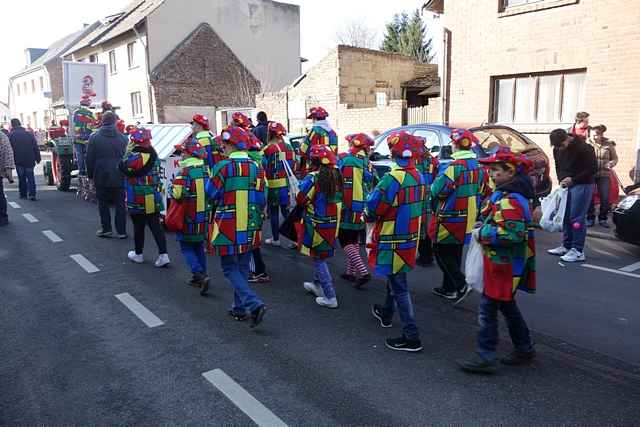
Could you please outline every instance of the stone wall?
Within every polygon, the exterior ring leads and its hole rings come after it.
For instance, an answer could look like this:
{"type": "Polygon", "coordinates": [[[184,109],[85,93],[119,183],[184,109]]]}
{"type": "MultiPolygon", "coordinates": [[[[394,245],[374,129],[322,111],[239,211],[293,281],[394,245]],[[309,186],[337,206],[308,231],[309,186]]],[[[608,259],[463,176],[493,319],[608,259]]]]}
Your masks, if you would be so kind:
{"type": "Polygon", "coordinates": [[[287,94],[285,90],[281,92],[266,92],[256,95],[256,112],[263,111],[267,113],[269,120],[278,122],[282,124],[288,129],[288,115],[287,113],[288,109],[287,94]]]}
{"type": "Polygon", "coordinates": [[[346,104],[340,104],[337,120],[332,123],[338,136],[341,150],[346,149],[345,137],[350,134],[363,132],[373,136],[392,128],[402,126],[403,122],[403,114],[407,104],[402,100],[393,100],[387,106],[381,107],[357,108],[348,108],[346,104]]]}

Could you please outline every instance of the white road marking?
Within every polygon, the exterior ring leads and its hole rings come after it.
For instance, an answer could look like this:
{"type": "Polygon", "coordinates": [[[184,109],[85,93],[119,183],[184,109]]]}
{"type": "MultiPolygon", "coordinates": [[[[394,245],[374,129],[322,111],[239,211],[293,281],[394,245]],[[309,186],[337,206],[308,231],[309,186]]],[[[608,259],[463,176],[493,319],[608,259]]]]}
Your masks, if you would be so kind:
{"type": "Polygon", "coordinates": [[[86,258],[83,255],[79,254],[70,255],[70,257],[78,264],[88,273],[93,273],[98,272],[101,270],[98,268],[86,258]]]}
{"type": "Polygon", "coordinates": [[[640,278],[640,275],[626,272],[619,270],[607,268],[589,264],[582,264],[582,267],[584,267],[597,270],[609,272],[613,273],[630,277],[639,278],[640,278]]]}
{"type": "Polygon", "coordinates": [[[20,209],[21,207],[18,203],[14,202],[8,202],[8,203],[12,208],[16,209],[20,209]]]}
{"type": "Polygon", "coordinates": [[[201,374],[259,426],[267,426],[288,427],[285,423],[238,384],[230,377],[220,369],[215,369],[201,374]]]}
{"type": "Polygon", "coordinates": [[[149,327],[151,328],[163,325],[165,323],[161,320],[128,293],[121,293],[114,296],[118,299],[134,314],[143,322],[149,327]]]}
{"type": "Polygon", "coordinates": [[[26,213],[22,215],[27,221],[31,223],[35,223],[39,222],[39,220],[29,213],[26,213]]]}
{"type": "Polygon", "coordinates": [[[42,233],[51,241],[55,243],[64,241],[57,234],[50,230],[43,230],[42,233]]]}
{"type": "Polygon", "coordinates": [[[639,269],[640,269],[640,262],[637,262],[635,263],[619,269],[621,270],[619,271],[628,272],[633,272],[639,269]]]}

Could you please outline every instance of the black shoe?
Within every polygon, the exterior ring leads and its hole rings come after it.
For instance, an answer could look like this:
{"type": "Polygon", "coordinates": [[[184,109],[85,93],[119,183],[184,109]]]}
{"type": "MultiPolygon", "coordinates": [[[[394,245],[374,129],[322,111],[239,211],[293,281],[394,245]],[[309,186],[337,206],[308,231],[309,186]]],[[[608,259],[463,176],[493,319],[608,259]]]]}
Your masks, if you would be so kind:
{"type": "Polygon", "coordinates": [[[201,289],[200,294],[202,296],[207,296],[209,288],[210,283],[210,279],[209,276],[205,275],[201,277],[200,281],[200,285],[201,289]]]}
{"type": "Polygon", "coordinates": [[[37,200],[35,196],[30,196],[29,199],[31,201],[35,201],[37,200]]]}
{"type": "Polygon", "coordinates": [[[27,196],[25,195],[20,195],[19,198],[25,200],[27,199],[27,196]]]}
{"type": "Polygon", "coordinates": [[[351,282],[356,282],[356,280],[355,276],[346,273],[342,273],[340,277],[345,280],[351,282]]]}
{"type": "Polygon", "coordinates": [[[203,275],[200,273],[192,273],[192,278],[188,281],[186,283],[188,286],[200,288],[201,286],[203,275]]]}
{"type": "Polygon", "coordinates": [[[128,235],[126,233],[124,234],[118,234],[115,236],[119,239],[127,239],[128,235]]]}
{"type": "Polygon", "coordinates": [[[461,290],[457,291],[456,296],[456,300],[454,304],[456,305],[460,303],[471,293],[472,289],[468,284],[465,284],[465,285],[461,290]]]}
{"type": "Polygon", "coordinates": [[[374,305],[373,305],[371,310],[372,314],[379,322],[381,327],[385,328],[389,328],[392,327],[392,323],[391,318],[387,317],[389,316],[384,316],[384,311],[383,309],[380,305],[376,304],[374,305]]]}
{"type": "Polygon", "coordinates": [[[532,363],[536,356],[535,350],[530,352],[521,352],[514,350],[509,354],[501,359],[501,363],[505,365],[514,366],[526,365],[532,363]]]}
{"type": "Polygon", "coordinates": [[[386,339],[385,343],[387,347],[393,350],[399,351],[414,352],[418,352],[423,350],[420,340],[408,340],[406,337],[402,336],[394,339],[386,339]]]}
{"type": "Polygon", "coordinates": [[[113,234],[112,231],[97,230],[99,231],[96,232],[96,236],[102,238],[107,238],[112,237],[113,234]]]}
{"type": "Polygon", "coordinates": [[[372,278],[370,274],[365,274],[367,275],[361,276],[362,277],[356,279],[354,286],[355,288],[360,289],[366,284],[371,281],[372,278]]]}
{"type": "Polygon", "coordinates": [[[416,265],[420,266],[421,267],[429,267],[433,265],[434,264],[434,260],[432,256],[431,258],[418,258],[416,261],[416,265]]]}
{"type": "Polygon", "coordinates": [[[497,371],[497,362],[490,362],[483,359],[476,355],[472,358],[467,360],[457,360],[456,362],[461,369],[466,372],[474,373],[487,374],[495,374],[497,371]]]}
{"type": "Polygon", "coordinates": [[[247,280],[248,280],[249,283],[269,283],[272,281],[271,280],[270,276],[265,273],[258,274],[252,273],[247,280]]]}
{"type": "Polygon", "coordinates": [[[245,321],[247,318],[248,317],[246,313],[242,313],[236,312],[233,310],[229,310],[228,313],[234,320],[239,321],[245,321]]]}
{"type": "Polygon", "coordinates": [[[250,327],[253,328],[257,327],[262,321],[266,311],[266,309],[265,305],[263,305],[251,312],[251,322],[250,327]]]}
{"type": "Polygon", "coordinates": [[[457,299],[457,292],[453,291],[451,292],[447,291],[442,287],[437,287],[432,290],[433,294],[444,298],[449,300],[453,300],[457,299]]]}

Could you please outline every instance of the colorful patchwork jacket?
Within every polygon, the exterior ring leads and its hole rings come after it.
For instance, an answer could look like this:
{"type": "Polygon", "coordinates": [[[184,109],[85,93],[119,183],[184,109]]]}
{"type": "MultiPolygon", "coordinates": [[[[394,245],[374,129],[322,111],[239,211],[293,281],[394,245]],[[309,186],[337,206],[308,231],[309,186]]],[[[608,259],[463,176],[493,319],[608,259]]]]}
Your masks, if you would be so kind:
{"type": "Polygon", "coordinates": [[[488,174],[479,164],[474,153],[466,150],[453,153],[453,160],[444,172],[436,178],[431,186],[432,203],[435,207],[436,225],[434,244],[456,244],[460,245],[469,243],[471,230],[478,217],[480,206],[484,198],[490,194],[490,189],[488,183],[488,174]]]}
{"type": "MultiPolygon", "coordinates": [[[[431,193],[431,187],[438,174],[439,168],[439,162],[437,158],[432,156],[428,149],[420,159],[416,163],[416,168],[424,177],[426,188],[426,195],[427,199],[424,204],[425,214],[423,220],[424,225],[421,229],[421,238],[424,238],[429,229],[431,228],[435,229],[435,222],[432,215],[433,211],[431,193]]],[[[431,236],[434,233],[428,232],[431,236]]]]}
{"type": "Polygon", "coordinates": [[[205,149],[207,153],[207,157],[206,162],[209,167],[209,172],[213,171],[214,168],[217,163],[225,158],[225,156],[222,151],[222,149],[216,142],[213,135],[210,131],[204,130],[196,134],[195,138],[201,146],[205,149]]]}
{"type": "Polygon", "coordinates": [[[223,160],[215,166],[213,174],[206,187],[207,195],[217,207],[214,217],[213,230],[210,243],[212,252],[222,256],[238,254],[249,252],[260,245],[264,206],[266,201],[265,180],[263,169],[244,152],[239,151],[231,154],[228,159],[223,160]]]}
{"type": "Polygon", "coordinates": [[[128,211],[131,215],[160,213],[164,208],[161,192],[160,169],[160,164],[157,154],[153,148],[149,146],[148,147],[137,145],[126,154],[124,159],[120,163],[119,168],[125,176],[126,198],[128,211]]]}
{"type": "Polygon", "coordinates": [[[367,200],[366,207],[366,217],[369,222],[374,222],[374,227],[369,248],[369,263],[377,275],[386,276],[408,272],[415,266],[418,242],[424,214],[424,204],[426,196],[426,187],[423,176],[412,163],[406,166],[394,165],[390,171],[384,175],[367,200]]]}
{"type": "Polygon", "coordinates": [[[173,180],[171,193],[174,200],[184,204],[185,212],[184,226],[182,231],[177,233],[178,240],[189,242],[200,242],[205,241],[208,233],[208,221],[210,214],[210,209],[209,204],[206,199],[205,186],[209,176],[204,160],[193,157],[180,161],[181,172],[173,180]]]}
{"type": "Polygon", "coordinates": [[[357,230],[363,230],[365,227],[365,222],[363,216],[365,208],[365,204],[368,196],[371,191],[375,173],[372,165],[369,161],[367,154],[364,150],[360,150],[356,155],[350,152],[341,154],[338,163],[343,179],[343,202],[340,229],[357,230]]]}
{"type": "Polygon", "coordinates": [[[535,259],[535,239],[529,202],[522,194],[498,188],[484,204],[481,213],[483,224],[479,231],[479,242],[483,245],[484,261],[484,293],[491,298],[504,301],[511,301],[518,289],[531,293],[535,292],[536,286],[535,259]]]}
{"type": "Polygon", "coordinates": [[[295,151],[291,145],[281,141],[281,142],[268,144],[263,150],[264,157],[263,164],[267,181],[268,191],[268,204],[271,205],[285,206],[289,204],[290,200],[289,189],[289,180],[284,165],[285,160],[289,165],[292,171],[296,171],[297,161],[295,151]]]}
{"type": "Polygon", "coordinates": [[[299,192],[296,200],[298,205],[304,206],[303,214],[301,222],[301,230],[298,234],[298,245],[300,253],[315,258],[328,258],[334,256],[335,246],[339,228],[342,203],[342,194],[338,193],[330,200],[320,190],[318,179],[318,172],[311,172],[301,182],[299,192]]]}
{"type": "Polygon", "coordinates": [[[314,125],[300,145],[300,156],[304,167],[302,172],[302,176],[306,175],[308,167],[308,162],[310,150],[313,145],[328,145],[337,155],[338,149],[338,140],[337,135],[333,129],[330,126],[326,120],[314,122],[314,125]]]}
{"type": "Polygon", "coordinates": [[[88,109],[84,107],[80,107],[74,111],[72,119],[75,133],[75,143],[83,144],[87,144],[90,136],[94,132],[96,119],[93,113],[88,109]]]}

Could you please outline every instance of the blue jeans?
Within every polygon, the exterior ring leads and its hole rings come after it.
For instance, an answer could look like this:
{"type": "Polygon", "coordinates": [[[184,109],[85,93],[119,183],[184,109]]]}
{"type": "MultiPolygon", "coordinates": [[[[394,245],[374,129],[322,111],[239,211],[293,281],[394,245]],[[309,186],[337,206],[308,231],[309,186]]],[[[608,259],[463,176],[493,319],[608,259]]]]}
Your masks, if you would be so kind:
{"type": "Polygon", "coordinates": [[[333,286],[331,274],[326,259],[314,258],[314,283],[319,284],[322,288],[326,298],[329,299],[337,297],[333,286]]]}
{"type": "Polygon", "coordinates": [[[85,163],[86,158],[87,144],[74,143],[74,151],[77,163],[78,169],[80,175],[86,175],[86,161],[85,163]]]}
{"type": "MultiPolygon", "coordinates": [[[[598,217],[598,221],[607,221],[610,207],[609,199],[610,195],[610,186],[611,182],[610,177],[606,176],[607,177],[596,177],[596,184],[597,190],[600,200],[600,205],[598,217]]],[[[590,206],[588,212],[587,218],[591,220],[595,220],[595,205],[594,198],[592,198],[590,206]]]]}
{"type": "Polygon", "coordinates": [[[277,206],[279,205],[269,205],[269,211],[270,221],[273,239],[275,241],[279,240],[280,212],[281,211],[283,216],[287,218],[289,211],[286,205],[277,206]]]}
{"type": "Polygon", "coordinates": [[[419,340],[419,332],[415,320],[415,316],[412,302],[408,287],[406,273],[401,273],[388,276],[386,285],[387,291],[386,300],[384,306],[385,317],[392,318],[396,307],[403,325],[402,331],[406,339],[413,340],[419,340]]]}
{"type": "Polygon", "coordinates": [[[192,273],[207,273],[207,264],[205,250],[205,242],[188,242],[180,241],[181,250],[186,262],[190,268],[192,273]]]}
{"type": "Polygon", "coordinates": [[[593,184],[578,184],[569,188],[566,208],[563,226],[563,246],[567,249],[573,249],[583,252],[587,233],[586,216],[590,205],[592,201],[593,191],[593,184]],[[574,228],[574,224],[578,224],[577,228],[574,228]]]}
{"type": "Polygon", "coordinates": [[[243,254],[220,256],[222,270],[225,277],[234,289],[234,299],[232,309],[235,313],[246,313],[246,311],[252,312],[265,304],[262,301],[252,290],[249,286],[247,279],[249,274],[249,265],[251,257],[251,252],[247,252],[243,254]]]}
{"type": "Polygon", "coordinates": [[[16,165],[16,169],[18,176],[18,180],[19,194],[21,198],[32,197],[36,197],[36,186],[34,172],[34,168],[32,167],[30,168],[16,165]]]}
{"type": "Polygon", "coordinates": [[[507,301],[502,301],[493,299],[483,294],[481,300],[478,313],[478,318],[480,329],[477,338],[477,352],[480,357],[486,361],[495,362],[497,358],[496,354],[496,350],[498,343],[498,321],[497,314],[500,310],[505,318],[511,339],[517,351],[524,353],[528,353],[533,351],[533,346],[528,328],[517,305],[515,300],[507,301]]]}

